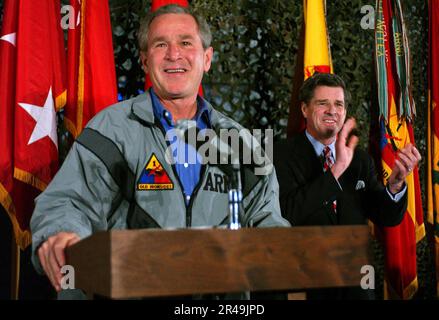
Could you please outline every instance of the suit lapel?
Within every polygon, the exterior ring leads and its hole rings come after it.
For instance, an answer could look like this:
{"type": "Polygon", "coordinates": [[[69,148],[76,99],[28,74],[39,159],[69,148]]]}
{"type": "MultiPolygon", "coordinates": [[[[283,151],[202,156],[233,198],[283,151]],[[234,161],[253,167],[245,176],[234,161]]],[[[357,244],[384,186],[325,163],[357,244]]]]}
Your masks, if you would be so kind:
{"type": "MultiPolygon", "coordinates": [[[[296,146],[294,150],[291,148],[293,154],[291,155],[294,159],[293,163],[297,166],[293,170],[300,178],[301,183],[305,184],[309,181],[314,179],[323,174],[323,169],[321,161],[316,154],[314,149],[312,145],[304,133],[297,137],[296,146]]],[[[335,225],[337,224],[337,216],[329,207],[325,211],[332,223],[335,225]]]]}
{"type": "Polygon", "coordinates": [[[305,181],[309,179],[309,177],[316,177],[321,171],[322,173],[322,168],[320,160],[317,156],[313,147],[304,133],[297,137],[298,140],[296,149],[293,155],[295,159],[294,163],[298,164],[294,171],[302,172],[303,176],[305,177],[305,181]]]}
{"type": "Polygon", "coordinates": [[[359,164],[358,159],[355,153],[354,152],[354,156],[350,165],[349,166],[340,178],[339,180],[341,187],[342,185],[343,190],[355,190],[356,184],[359,178],[358,173],[359,171],[358,166],[359,164]]]}

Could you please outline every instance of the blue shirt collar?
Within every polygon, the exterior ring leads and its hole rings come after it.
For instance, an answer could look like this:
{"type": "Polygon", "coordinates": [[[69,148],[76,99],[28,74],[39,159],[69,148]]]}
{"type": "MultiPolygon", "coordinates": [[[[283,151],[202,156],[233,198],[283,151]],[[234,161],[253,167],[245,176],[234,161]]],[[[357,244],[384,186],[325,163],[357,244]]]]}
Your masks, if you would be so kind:
{"type": "MultiPolygon", "coordinates": [[[[158,120],[163,124],[164,120],[166,122],[167,126],[172,127],[175,125],[170,112],[164,107],[155,93],[152,87],[149,89],[151,97],[154,115],[154,117],[158,120]]],[[[204,100],[197,95],[197,112],[192,120],[196,121],[198,127],[202,129],[207,128],[211,128],[211,124],[210,113],[204,100]]]]}
{"type": "MultiPolygon", "coordinates": [[[[319,157],[322,155],[325,145],[323,144],[312,136],[310,135],[308,131],[305,131],[306,136],[312,145],[315,151],[317,156],[319,157]]],[[[329,147],[331,150],[334,160],[336,159],[335,146],[335,139],[329,146],[329,147]]]]}

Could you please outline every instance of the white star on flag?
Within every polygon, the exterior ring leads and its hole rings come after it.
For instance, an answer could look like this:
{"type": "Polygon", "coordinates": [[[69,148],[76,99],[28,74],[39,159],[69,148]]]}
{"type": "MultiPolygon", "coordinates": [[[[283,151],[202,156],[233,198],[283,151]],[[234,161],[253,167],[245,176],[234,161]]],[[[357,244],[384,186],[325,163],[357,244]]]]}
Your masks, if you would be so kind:
{"type": "Polygon", "coordinates": [[[3,40],[10,43],[15,46],[16,44],[16,33],[9,33],[11,34],[7,34],[1,37],[0,40],[3,40]]]}
{"type": "Polygon", "coordinates": [[[47,136],[52,140],[56,147],[58,147],[57,142],[57,133],[56,118],[56,114],[54,106],[54,101],[52,95],[52,90],[50,86],[48,95],[43,107],[30,104],[22,103],[17,103],[37,122],[36,124],[29,141],[28,144],[29,145],[47,136]]]}

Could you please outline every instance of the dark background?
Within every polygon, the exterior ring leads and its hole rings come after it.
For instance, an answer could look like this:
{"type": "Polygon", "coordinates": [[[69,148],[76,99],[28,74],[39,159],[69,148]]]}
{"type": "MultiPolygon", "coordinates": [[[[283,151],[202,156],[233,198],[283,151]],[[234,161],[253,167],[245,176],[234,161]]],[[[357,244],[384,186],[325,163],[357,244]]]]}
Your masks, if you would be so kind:
{"type": "MultiPolygon", "coordinates": [[[[217,108],[248,128],[273,129],[276,139],[285,137],[298,45],[299,33],[302,21],[302,1],[280,0],[192,0],[189,4],[206,17],[212,29],[215,54],[210,72],[204,79],[203,86],[206,98],[217,108]]],[[[362,30],[360,23],[362,18],[361,7],[367,5],[375,6],[375,1],[357,0],[328,1],[327,2],[327,19],[334,67],[334,71],[344,78],[352,95],[352,101],[348,113],[356,118],[360,136],[360,147],[367,149],[370,121],[370,106],[374,33],[372,29],[362,30]]],[[[120,97],[124,99],[137,95],[143,88],[144,77],[139,64],[136,37],[139,19],[150,7],[150,1],[142,0],[126,1],[110,0],[117,77],[120,97]]],[[[421,186],[425,190],[426,150],[428,18],[427,0],[402,0],[403,8],[408,31],[412,58],[413,92],[417,110],[417,117],[414,124],[416,143],[424,158],[420,165],[421,186]]],[[[419,289],[416,299],[431,299],[435,297],[435,282],[434,262],[425,237],[418,245],[418,271],[419,289]]],[[[37,276],[31,267],[28,248],[22,258],[21,299],[53,298],[53,293],[44,277],[37,276]]],[[[10,262],[9,258],[11,225],[8,218],[2,210],[0,217],[0,299],[9,299],[10,262]]],[[[383,255],[380,243],[373,241],[377,275],[378,298],[382,298],[383,255]]],[[[61,160],[67,150],[61,142],[61,160]]],[[[60,137],[65,139],[65,130],[60,126],[60,137]]],[[[1,13],[4,0],[0,0],[1,13]]],[[[425,210],[425,191],[423,194],[425,210]]]]}

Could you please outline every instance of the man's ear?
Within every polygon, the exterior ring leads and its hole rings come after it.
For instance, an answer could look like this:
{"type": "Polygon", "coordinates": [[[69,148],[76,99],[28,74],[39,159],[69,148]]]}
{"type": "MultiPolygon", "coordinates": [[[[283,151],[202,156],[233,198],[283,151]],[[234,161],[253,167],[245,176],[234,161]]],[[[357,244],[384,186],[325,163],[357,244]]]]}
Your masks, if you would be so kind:
{"type": "Polygon", "coordinates": [[[212,59],[213,55],[213,49],[214,48],[210,47],[209,48],[205,50],[204,55],[205,55],[204,66],[204,72],[208,72],[211,66],[212,59]]]}
{"type": "Polygon", "coordinates": [[[305,119],[307,118],[306,111],[307,105],[303,102],[301,102],[301,108],[302,114],[305,119]]]}
{"type": "Polygon", "coordinates": [[[147,59],[147,55],[146,52],[142,51],[140,51],[140,58],[142,66],[143,71],[144,69],[145,74],[148,73],[147,59]]]}

